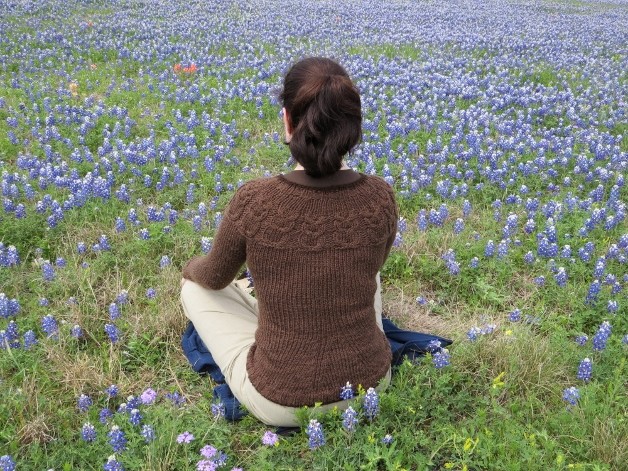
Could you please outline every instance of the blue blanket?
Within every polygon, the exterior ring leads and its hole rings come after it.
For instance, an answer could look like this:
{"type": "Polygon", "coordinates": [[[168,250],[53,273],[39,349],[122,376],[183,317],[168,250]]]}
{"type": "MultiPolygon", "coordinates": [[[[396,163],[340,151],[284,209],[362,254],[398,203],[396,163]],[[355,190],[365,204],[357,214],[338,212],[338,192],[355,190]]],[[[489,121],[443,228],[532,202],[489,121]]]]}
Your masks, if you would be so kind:
{"type": "MultiPolygon", "coordinates": [[[[227,420],[236,421],[242,418],[247,413],[240,408],[240,404],[233,394],[229,387],[225,382],[225,378],[209,351],[198,334],[193,324],[190,321],[182,337],[182,348],[194,371],[200,374],[208,374],[214,382],[218,383],[213,390],[213,396],[218,402],[222,402],[225,408],[225,416],[227,420]]],[[[450,345],[452,341],[438,336],[416,332],[400,330],[389,318],[382,318],[384,331],[390,343],[392,354],[392,366],[399,366],[405,357],[412,360],[422,356],[427,352],[435,351],[430,342],[439,341],[442,348],[450,345]]]]}

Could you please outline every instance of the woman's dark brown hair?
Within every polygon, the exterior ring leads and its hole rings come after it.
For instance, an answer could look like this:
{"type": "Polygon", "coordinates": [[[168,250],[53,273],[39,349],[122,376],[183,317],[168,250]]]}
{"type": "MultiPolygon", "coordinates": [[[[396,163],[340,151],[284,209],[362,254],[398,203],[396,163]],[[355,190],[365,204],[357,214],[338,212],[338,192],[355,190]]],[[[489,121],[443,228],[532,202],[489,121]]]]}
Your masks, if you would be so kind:
{"type": "Polygon", "coordinates": [[[282,91],[279,97],[288,114],[291,138],[288,144],[294,159],[304,167],[307,174],[313,177],[321,177],[333,174],[341,168],[342,158],[361,140],[361,102],[359,92],[343,67],[331,59],[316,57],[310,57],[302,60],[293,65],[285,77],[282,91]]]}

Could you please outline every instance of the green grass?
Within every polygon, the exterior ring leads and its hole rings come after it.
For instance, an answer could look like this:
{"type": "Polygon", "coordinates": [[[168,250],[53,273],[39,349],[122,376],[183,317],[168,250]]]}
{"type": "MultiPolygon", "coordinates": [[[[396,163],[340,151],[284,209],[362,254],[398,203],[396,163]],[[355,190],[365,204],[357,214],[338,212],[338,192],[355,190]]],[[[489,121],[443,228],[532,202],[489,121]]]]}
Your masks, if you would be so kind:
{"type": "MultiPolygon", "coordinates": [[[[535,237],[522,232],[526,212],[521,207],[504,205],[501,221],[494,221],[492,201],[506,198],[525,182],[531,199],[539,190],[541,205],[551,199],[563,201],[568,189],[549,196],[546,184],[572,176],[572,190],[583,184],[582,196],[598,185],[568,168],[546,181],[536,174],[503,189],[477,174],[468,185],[484,184],[484,189],[450,201],[437,195],[434,182],[414,196],[397,198],[409,228],[382,268],[385,312],[403,326],[453,338],[450,367],[435,370],[430,357],[397,368],[389,388],[381,394],[380,415],[371,422],[362,417],[354,434],[343,431],[339,411],[323,414],[313,407],[299,412],[302,425],[316,417],[324,426],[328,444],[318,450],[309,450],[304,429],[281,439],[276,447],[263,447],[261,437],[268,428],[250,416],[235,425],[211,416],[213,382],[194,373],[180,351],[180,336],[186,323],[177,299],[181,267],[191,256],[200,254],[200,237],[214,235],[213,218],[198,234],[182,213],[217,196],[217,210],[222,211],[234,192],[215,193],[214,184],[218,174],[224,185],[282,171],[289,154],[285,145],[273,142],[270,134],[281,129],[277,107],[266,98],[260,108],[239,96],[220,103],[176,102],[175,91],[197,85],[202,93],[258,73],[252,69],[235,75],[221,69],[186,78],[158,80],[182,59],[175,53],[146,74],[147,66],[131,59],[119,59],[116,50],[94,47],[51,59],[54,65],[35,60],[38,71],[26,73],[43,95],[11,87],[11,73],[23,71],[23,64],[9,58],[21,34],[54,27],[50,8],[39,11],[32,25],[17,25],[0,49],[9,59],[0,66],[0,95],[7,103],[0,113],[0,171],[13,171],[20,152],[44,160],[44,149],[32,140],[27,148],[9,142],[8,109],[41,101],[71,83],[68,78],[45,73],[66,60],[78,87],[78,97],[64,96],[61,103],[76,107],[121,106],[137,124],[127,138],[123,132],[117,137],[126,143],[155,134],[157,143],[170,137],[167,121],[181,134],[189,131],[172,116],[179,109],[185,121],[193,110],[199,118],[204,111],[220,122],[215,134],[200,126],[192,131],[200,157],[177,160],[187,180],[183,185],[145,188],[130,170],[116,176],[116,190],[122,182],[134,189],[129,206],[115,199],[91,199],[68,213],[55,229],[47,229],[45,217],[31,210],[23,220],[0,213],[0,242],[17,247],[23,262],[18,268],[0,268],[0,293],[20,301],[19,329],[41,332],[40,319],[50,313],[59,321],[59,341],[38,336],[39,344],[30,350],[0,350],[0,455],[12,454],[22,469],[98,470],[112,452],[106,436],[113,422],[127,432],[128,450],[118,455],[128,470],[193,470],[200,448],[208,443],[229,454],[228,467],[241,466],[248,470],[482,470],[621,470],[627,461],[628,408],[625,389],[626,347],[620,341],[627,328],[625,314],[613,318],[613,335],[603,353],[575,345],[573,338],[582,332],[591,336],[607,316],[608,286],[595,306],[583,305],[595,260],[625,232],[625,225],[609,231],[597,228],[587,238],[598,242],[591,262],[555,260],[570,272],[567,288],[557,287],[546,259],[527,266],[522,256],[535,247],[535,237]],[[122,413],[105,426],[97,420],[100,407],[116,408],[130,395],[138,395],[149,386],[161,393],[157,404],[141,408],[144,423],[153,425],[158,439],[147,445],[122,413]],[[520,246],[513,245],[505,260],[482,256],[487,240],[500,241],[505,219],[510,211],[518,213],[520,246]],[[110,305],[122,290],[128,290],[130,302],[122,307],[121,342],[112,346],[103,329],[110,305]],[[229,153],[211,172],[204,171],[203,160],[228,143],[220,128],[235,120],[239,135],[229,153]],[[445,202],[451,214],[442,228],[416,229],[417,212],[437,207],[445,202]],[[179,212],[179,221],[166,233],[167,222],[147,223],[145,207],[167,203],[179,212]],[[113,228],[117,217],[126,218],[129,207],[136,207],[142,224],[117,234],[113,228]],[[41,261],[65,257],[67,268],[57,268],[55,281],[42,281],[41,261]],[[77,254],[77,243],[95,244],[106,233],[113,248],[110,252],[77,254]],[[587,385],[575,379],[577,365],[587,355],[594,361],[594,379],[587,385]],[[462,200],[468,198],[474,208],[461,235],[453,235],[453,221],[462,215],[462,200]],[[469,327],[496,322],[497,330],[470,343],[465,337],[469,327]],[[447,249],[454,249],[462,268],[459,276],[450,276],[441,257],[447,249]],[[577,384],[582,396],[577,406],[566,410],[561,391],[577,384]],[[80,429],[87,420],[96,426],[98,437],[92,445],[80,441],[80,429]],[[96,404],[86,413],[78,413],[75,401],[81,393],[90,395],[96,404]],[[506,316],[516,307],[539,321],[509,323],[506,316]],[[173,391],[184,395],[186,404],[176,408],[163,396],[173,391]],[[191,445],[177,445],[175,438],[186,429],[197,437],[191,445]],[[121,398],[109,399],[103,392],[111,384],[120,385],[121,398]],[[77,341],[68,334],[74,324],[82,325],[86,337],[77,341]],[[196,184],[194,203],[185,202],[188,182],[196,184]],[[173,259],[170,267],[158,268],[163,254],[173,259]],[[532,278],[545,275],[547,285],[538,288],[532,278]],[[137,238],[141,227],[150,230],[147,242],[137,238]],[[473,255],[480,257],[479,269],[467,266],[473,255]],[[147,288],[157,289],[157,299],[146,298],[147,288]],[[390,446],[380,442],[387,433],[395,438],[390,446]],[[123,84],[131,78],[137,85],[129,90],[123,84]],[[51,303],[46,308],[38,303],[44,296],[51,303]],[[163,86],[167,99],[153,91],[163,86]],[[417,295],[429,301],[417,306],[417,295]]],[[[575,73],[542,65],[504,78],[509,84],[577,89],[592,85],[575,73]]],[[[385,60],[423,60],[433,51],[421,45],[384,43],[368,47],[355,44],[346,54],[385,60]]],[[[578,209],[556,221],[560,246],[570,244],[575,255],[586,240],[576,234],[588,215],[578,209]]],[[[479,62],[487,59],[489,69],[497,52],[484,47],[463,51],[452,43],[447,54],[468,59],[464,70],[472,74],[479,62]]],[[[428,159],[427,142],[436,138],[435,130],[422,129],[391,140],[392,149],[415,142],[420,156],[428,159]]],[[[104,130],[121,120],[104,113],[84,138],[96,161],[104,130]]],[[[55,140],[50,147],[66,163],[79,143],[76,123],[58,125],[59,132],[73,141],[71,147],[55,140]]],[[[559,130],[569,122],[566,116],[549,114],[536,121],[534,131],[559,130]]],[[[89,3],[67,21],[104,18],[114,12],[113,7],[102,10],[89,3]]],[[[157,181],[165,163],[156,158],[137,168],[157,181]]],[[[69,191],[52,185],[36,193],[63,202],[69,191]]],[[[234,59],[241,52],[226,42],[211,50],[218,56],[234,59]]],[[[456,96],[448,107],[467,109],[485,104],[456,96]]],[[[278,44],[254,43],[255,49],[276,57],[280,50],[278,44]]],[[[226,15],[233,20],[246,19],[247,12],[234,3],[226,15]]],[[[400,191],[401,163],[388,163],[400,191]]],[[[609,260],[607,271],[621,276],[626,266],[609,260]]],[[[21,122],[14,133],[22,140],[29,137],[30,127],[21,122]]],[[[81,178],[94,169],[94,162],[75,165],[81,178]]],[[[608,132],[626,137],[628,128],[620,121],[608,132]]],[[[591,151],[577,142],[573,151],[591,157],[591,151]]],[[[32,41],[31,46],[45,51],[55,45],[32,41]]],[[[520,162],[533,161],[537,156],[530,152],[518,157],[520,162]]],[[[393,98],[394,89],[381,87],[382,97],[393,98]]],[[[546,218],[537,215],[537,230],[542,230],[546,218]]],[[[380,122],[379,138],[386,138],[385,124],[380,122]]],[[[628,198],[626,186],[620,190],[620,201],[628,198]]],[[[45,120],[46,111],[28,114],[45,120]]],[[[381,174],[385,158],[374,163],[381,174]]],[[[173,34],[171,42],[187,39],[173,34]]],[[[469,168],[481,166],[474,157],[469,168]]],[[[628,138],[619,145],[625,153],[628,138]]]]}

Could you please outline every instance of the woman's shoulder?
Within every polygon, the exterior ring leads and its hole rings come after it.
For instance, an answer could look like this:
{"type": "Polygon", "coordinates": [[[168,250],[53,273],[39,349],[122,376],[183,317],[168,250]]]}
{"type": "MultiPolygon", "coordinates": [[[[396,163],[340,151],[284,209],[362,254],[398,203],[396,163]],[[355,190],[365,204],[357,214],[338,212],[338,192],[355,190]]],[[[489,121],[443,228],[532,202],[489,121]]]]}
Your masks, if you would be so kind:
{"type": "Polygon", "coordinates": [[[396,202],[395,193],[393,187],[385,181],[382,177],[375,175],[364,175],[366,184],[369,186],[369,190],[381,195],[387,195],[392,202],[396,202]]]}
{"type": "Polygon", "coordinates": [[[233,197],[233,201],[235,202],[239,200],[252,198],[256,196],[266,194],[266,192],[278,185],[278,178],[276,177],[261,177],[255,178],[244,183],[238,187],[233,197]]]}

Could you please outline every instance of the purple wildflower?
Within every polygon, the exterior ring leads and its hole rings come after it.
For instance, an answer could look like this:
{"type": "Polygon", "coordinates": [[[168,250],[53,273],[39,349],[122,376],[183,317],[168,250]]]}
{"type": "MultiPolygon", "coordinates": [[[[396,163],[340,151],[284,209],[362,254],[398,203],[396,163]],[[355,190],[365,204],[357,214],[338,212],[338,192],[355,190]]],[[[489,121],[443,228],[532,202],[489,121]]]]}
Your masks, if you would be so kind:
{"type": "Polygon", "coordinates": [[[179,434],[176,440],[179,444],[183,443],[187,444],[194,440],[194,436],[190,432],[186,431],[180,434],[179,434]]]}
{"type": "Polygon", "coordinates": [[[278,445],[278,438],[277,434],[276,434],[271,431],[266,431],[263,436],[262,439],[262,443],[267,446],[274,446],[278,445]]]}

